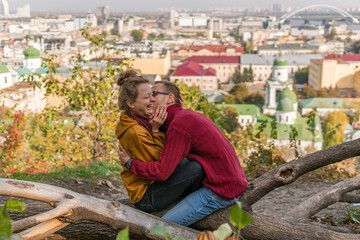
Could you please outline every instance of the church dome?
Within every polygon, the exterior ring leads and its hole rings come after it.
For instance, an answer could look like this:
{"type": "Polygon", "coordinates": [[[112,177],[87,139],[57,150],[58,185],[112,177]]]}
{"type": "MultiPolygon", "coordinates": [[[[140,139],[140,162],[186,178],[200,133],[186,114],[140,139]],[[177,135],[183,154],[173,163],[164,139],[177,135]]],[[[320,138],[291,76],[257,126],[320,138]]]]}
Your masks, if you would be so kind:
{"type": "Polygon", "coordinates": [[[25,49],[23,53],[24,53],[26,59],[33,58],[40,58],[40,51],[32,46],[28,47],[26,50],[25,49]]]}
{"type": "Polygon", "coordinates": [[[281,91],[277,97],[277,102],[279,102],[283,99],[287,98],[291,100],[293,104],[297,102],[297,98],[295,93],[291,90],[289,89],[291,88],[286,87],[282,92],[281,91]]]}
{"type": "Polygon", "coordinates": [[[275,58],[274,62],[274,66],[287,66],[287,60],[281,57],[276,57],[278,58],[275,58]]]}
{"type": "Polygon", "coordinates": [[[282,112],[294,112],[294,105],[292,101],[288,98],[284,98],[279,101],[277,105],[277,109],[275,110],[282,112]]]}

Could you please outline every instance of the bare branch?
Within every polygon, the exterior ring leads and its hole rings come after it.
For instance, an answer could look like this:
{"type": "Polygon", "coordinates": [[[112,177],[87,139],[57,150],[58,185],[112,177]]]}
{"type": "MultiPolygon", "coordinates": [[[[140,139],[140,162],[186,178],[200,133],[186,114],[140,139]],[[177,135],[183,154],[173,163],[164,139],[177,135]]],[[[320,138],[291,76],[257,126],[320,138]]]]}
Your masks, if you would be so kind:
{"type": "Polygon", "coordinates": [[[309,198],[303,202],[291,211],[290,214],[293,218],[309,218],[324,208],[328,207],[328,206],[341,200],[344,194],[357,189],[360,189],[360,177],[356,177],[358,178],[354,178],[344,181],[343,181],[328,188],[309,198]]]}

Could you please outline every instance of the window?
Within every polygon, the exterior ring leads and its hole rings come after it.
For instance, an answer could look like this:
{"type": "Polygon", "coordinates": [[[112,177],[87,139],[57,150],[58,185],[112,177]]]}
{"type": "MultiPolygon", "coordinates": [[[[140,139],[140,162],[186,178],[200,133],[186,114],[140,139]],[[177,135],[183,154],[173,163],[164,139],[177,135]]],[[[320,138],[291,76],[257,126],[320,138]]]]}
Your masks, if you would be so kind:
{"type": "Polygon", "coordinates": [[[286,116],[286,122],[288,122],[288,116],[286,116]]]}
{"type": "Polygon", "coordinates": [[[7,77],[5,77],[5,84],[7,84],[7,77]]]}

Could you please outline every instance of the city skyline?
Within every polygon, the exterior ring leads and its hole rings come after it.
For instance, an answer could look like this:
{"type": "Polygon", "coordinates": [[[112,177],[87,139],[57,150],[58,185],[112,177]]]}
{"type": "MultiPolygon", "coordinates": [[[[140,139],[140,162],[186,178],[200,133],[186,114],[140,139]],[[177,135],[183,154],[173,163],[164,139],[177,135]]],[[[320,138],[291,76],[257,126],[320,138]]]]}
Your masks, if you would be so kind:
{"type": "Polygon", "coordinates": [[[360,8],[360,5],[351,0],[344,0],[340,2],[336,0],[317,0],[319,1],[307,0],[300,1],[290,0],[287,1],[283,0],[272,1],[260,0],[247,1],[241,0],[224,0],[220,2],[213,0],[199,0],[195,1],[185,0],[181,1],[167,0],[155,0],[151,1],[145,0],[122,1],[110,0],[81,0],[73,1],[67,0],[52,2],[50,5],[48,0],[8,0],[10,12],[14,12],[17,8],[26,4],[29,4],[32,12],[86,12],[88,11],[95,12],[97,6],[105,5],[109,6],[110,12],[143,11],[157,11],[161,9],[173,7],[177,8],[196,9],[219,8],[223,7],[224,8],[230,7],[235,8],[249,8],[253,7],[260,8],[266,8],[270,6],[270,4],[282,4],[286,7],[303,7],[318,4],[330,5],[342,8],[360,8]]]}

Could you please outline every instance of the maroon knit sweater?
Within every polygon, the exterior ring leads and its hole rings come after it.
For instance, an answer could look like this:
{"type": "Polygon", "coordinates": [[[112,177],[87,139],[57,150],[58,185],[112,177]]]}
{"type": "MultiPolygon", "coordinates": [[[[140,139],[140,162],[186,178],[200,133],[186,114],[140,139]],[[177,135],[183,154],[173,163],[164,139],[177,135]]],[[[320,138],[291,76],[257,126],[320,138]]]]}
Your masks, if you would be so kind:
{"type": "Polygon", "coordinates": [[[159,161],[145,162],[138,160],[133,160],[131,170],[135,175],[141,178],[158,181],[164,181],[170,176],[178,164],[186,157],[190,159],[198,161],[202,166],[207,176],[203,182],[205,186],[209,188],[218,195],[229,199],[239,197],[246,189],[248,184],[245,178],[244,173],[233,147],[213,122],[202,114],[188,109],[182,109],[181,104],[175,104],[167,107],[168,116],[165,123],[166,133],[166,141],[164,147],[160,156],[159,161]]]}

